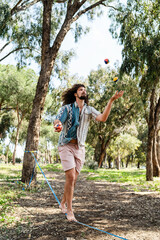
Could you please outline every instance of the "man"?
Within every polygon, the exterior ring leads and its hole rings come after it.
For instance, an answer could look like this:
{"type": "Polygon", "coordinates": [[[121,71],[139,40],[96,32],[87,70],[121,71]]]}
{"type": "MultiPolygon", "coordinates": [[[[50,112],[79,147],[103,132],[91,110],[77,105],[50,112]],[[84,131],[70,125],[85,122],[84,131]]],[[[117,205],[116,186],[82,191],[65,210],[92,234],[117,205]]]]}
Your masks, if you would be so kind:
{"type": "Polygon", "coordinates": [[[54,123],[54,127],[56,132],[61,132],[59,139],[58,148],[59,153],[61,160],[62,166],[65,172],[65,176],[66,178],[63,197],[61,202],[60,207],[63,213],[67,213],[67,219],[70,221],[77,221],[74,215],[72,207],[72,202],[75,184],[78,176],[83,166],[85,159],[85,142],[89,125],[91,118],[95,119],[96,121],[105,122],[109,116],[112,104],[114,101],[123,95],[124,91],[116,92],[114,96],[112,96],[105,108],[103,113],[101,113],[94,108],[95,107],[88,106],[88,98],[84,84],[76,84],[71,88],[67,89],[62,96],[63,105],[58,114],[54,123]],[[67,204],[67,210],[66,207],[66,202],[67,204]],[[60,130],[62,126],[62,131],[60,130]]]}

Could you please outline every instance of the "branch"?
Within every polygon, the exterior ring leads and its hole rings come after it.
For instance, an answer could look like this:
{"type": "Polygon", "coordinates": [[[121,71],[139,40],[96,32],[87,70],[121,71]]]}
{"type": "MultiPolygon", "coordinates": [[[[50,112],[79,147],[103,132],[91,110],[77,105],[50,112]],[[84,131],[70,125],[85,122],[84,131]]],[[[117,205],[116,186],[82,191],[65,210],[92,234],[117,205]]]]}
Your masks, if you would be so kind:
{"type": "Polygon", "coordinates": [[[31,2],[25,5],[25,3],[29,2],[27,1],[23,2],[20,6],[20,3],[23,1],[21,0],[12,8],[11,13],[11,15],[16,14],[14,13],[19,12],[25,10],[35,4],[39,2],[41,1],[39,0],[34,0],[31,2]]]}
{"type": "Polygon", "coordinates": [[[71,5],[72,1],[73,0],[68,0],[67,8],[67,12],[68,10],[71,6],[72,4],[71,5]]]}
{"type": "MultiPolygon", "coordinates": [[[[119,9],[114,7],[115,6],[106,5],[104,4],[105,0],[101,0],[91,5],[85,9],[80,11],[77,15],[73,18],[72,23],[76,21],[79,17],[92,9],[100,5],[104,5],[103,6],[112,8],[118,11],[121,11],[119,9]]],[[[84,5],[85,0],[83,0],[82,2],[84,5]]]]}
{"type": "Polygon", "coordinates": [[[103,3],[101,4],[105,6],[105,7],[112,8],[117,11],[124,12],[118,8],[115,7],[110,5],[107,5],[103,3]]]}
{"type": "MultiPolygon", "coordinates": [[[[101,0],[91,5],[85,9],[80,11],[79,12],[74,18],[73,17],[72,23],[76,21],[79,17],[88,11],[94,8],[103,3],[103,1],[104,1],[106,0],[101,0]]],[[[86,1],[81,1],[84,2],[86,1]]]]}
{"type": "Polygon", "coordinates": [[[4,48],[8,46],[12,41],[11,39],[10,41],[3,46],[0,50],[0,54],[4,49],[4,48]]]}
{"type": "MultiPolygon", "coordinates": [[[[32,2],[28,3],[27,2],[29,1],[24,1],[19,7],[18,5],[23,1],[21,0],[16,4],[16,5],[11,11],[11,15],[12,15],[17,12],[19,12],[25,10],[30,7],[39,2],[41,2],[41,0],[33,0],[32,2]]],[[[56,3],[62,3],[66,2],[66,0],[57,0],[56,3]]]]}
{"type": "Polygon", "coordinates": [[[19,0],[19,1],[11,10],[11,15],[13,15],[15,10],[16,10],[18,6],[23,0],[19,0]]]}
{"type": "Polygon", "coordinates": [[[129,112],[130,112],[133,107],[134,107],[135,103],[133,103],[130,107],[120,119],[119,118],[120,121],[124,119],[129,112]]]}
{"type": "Polygon", "coordinates": [[[27,49],[31,50],[31,48],[25,47],[21,48],[17,48],[13,50],[5,56],[4,57],[0,59],[0,63],[2,61],[10,55],[15,52],[23,49],[27,49]]]}

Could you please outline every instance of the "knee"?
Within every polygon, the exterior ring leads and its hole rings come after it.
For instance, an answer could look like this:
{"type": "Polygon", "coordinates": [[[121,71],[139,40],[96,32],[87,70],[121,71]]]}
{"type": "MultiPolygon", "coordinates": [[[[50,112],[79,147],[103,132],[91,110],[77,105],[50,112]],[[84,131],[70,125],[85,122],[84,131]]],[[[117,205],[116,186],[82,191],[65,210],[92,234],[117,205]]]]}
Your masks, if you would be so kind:
{"type": "Polygon", "coordinates": [[[67,180],[72,184],[76,183],[75,182],[75,174],[74,173],[70,173],[68,176],[67,180]]]}

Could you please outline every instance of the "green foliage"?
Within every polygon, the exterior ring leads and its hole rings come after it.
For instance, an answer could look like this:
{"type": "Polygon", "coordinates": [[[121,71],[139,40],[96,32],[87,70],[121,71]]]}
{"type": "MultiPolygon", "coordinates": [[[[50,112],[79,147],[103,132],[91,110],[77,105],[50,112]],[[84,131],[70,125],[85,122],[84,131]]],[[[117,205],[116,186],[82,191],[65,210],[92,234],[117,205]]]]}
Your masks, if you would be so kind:
{"type": "Polygon", "coordinates": [[[125,134],[120,134],[115,140],[111,141],[111,142],[108,149],[107,148],[107,153],[113,157],[114,158],[115,158],[119,155],[118,154],[123,158],[127,157],[127,156],[135,153],[135,152],[141,144],[141,141],[139,140],[135,137],[130,135],[131,134],[123,133],[125,134]]]}
{"type": "MultiPolygon", "coordinates": [[[[13,132],[13,128],[17,127],[17,126],[21,120],[25,118],[27,120],[28,120],[31,112],[33,99],[34,98],[37,79],[37,77],[33,70],[29,69],[25,69],[17,70],[15,66],[9,65],[0,65],[0,90],[2,94],[0,96],[1,109],[2,109],[0,117],[1,118],[0,129],[2,133],[2,137],[4,138],[11,127],[13,132]],[[13,119],[17,119],[16,121],[13,119]]],[[[14,139],[14,134],[13,137],[14,139]]]]}
{"type": "Polygon", "coordinates": [[[136,0],[132,1],[128,0],[127,2],[127,6],[123,8],[122,12],[111,11],[110,16],[112,19],[112,24],[110,29],[113,37],[118,38],[120,42],[124,46],[122,51],[123,61],[120,71],[122,75],[124,73],[131,74],[136,77],[141,79],[140,85],[144,102],[150,92],[148,89],[150,89],[157,84],[159,80],[160,70],[160,29],[159,18],[160,6],[158,0],[153,1],[151,0],[136,0]],[[113,34],[117,31],[120,26],[120,31],[118,35],[113,34]]]}
{"type": "Polygon", "coordinates": [[[1,25],[0,32],[0,36],[4,36],[4,34],[7,30],[8,32],[8,24],[6,24],[6,22],[8,23],[11,16],[10,12],[10,8],[9,8],[8,4],[5,3],[1,1],[0,2],[0,27],[1,25]]]}
{"type": "Polygon", "coordinates": [[[96,169],[98,166],[97,162],[95,162],[94,157],[94,148],[92,147],[88,144],[86,144],[85,147],[85,161],[84,165],[88,167],[90,169],[96,169]]]}
{"type": "Polygon", "coordinates": [[[135,155],[136,161],[142,164],[143,163],[145,163],[146,159],[147,149],[147,145],[148,131],[147,124],[145,120],[146,119],[138,119],[137,122],[138,138],[142,143],[135,152],[135,155]]]}
{"type": "MultiPolygon", "coordinates": [[[[4,0],[2,4],[1,0],[0,11],[1,15],[0,20],[1,26],[0,35],[1,39],[6,41],[7,46],[11,46],[11,51],[7,54],[15,53],[17,58],[19,67],[24,66],[29,63],[31,59],[35,60],[39,65],[41,62],[42,31],[43,23],[43,3],[40,1],[34,4],[29,4],[28,1],[21,2],[14,8],[17,3],[12,1],[4,0]],[[26,63],[26,58],[28,60],[26,63]]],[[[67,14],[67,2],[59,2],[53,1],[52,8],[53,13],[51,17],[51,27],[50,40],[51,46],[61,28],[67,14]]],[[[72,31],[74,35],[76,42],[83,35],[81,34],[85,34],[90,30],[86,25],[86,28],[83,24],[75,22],[77,23],[73,24],[72,31]]],[[[98,16],[103,13],[99,5],[95,8],[91,9],[87,14],[88,19],[93,20],[96,15],[98,16]]],[[[93,1],[88,1],[82,5],[81,10],[86,8],[95,2],[93,1]]],[[[58,56],[56,60],[58,66],[58,56]]],[[[5,44],[3,50],[6,48],[5,44]]],[[[60,71],[63,71],[62,67],[60,71]]],[[[76,4],[75,7],[76,10],[76,4]]]]}
{"type": "Polygon", "coordinates": [[[108,140],[111,136],[115,136],[121,132],[124,127],[132,122],[137,116],[142,114],[143,112],[141,100],[137,90],[137,86],[133,79],[126,75],[116,83],[113,82],[113,78],[119,73],[109,69],[107,70],[99,67],[97,71],[92,71],[88,78],[89,85],[87,89],[89,96],[89,103],[102,113],[109,100],[114,93],[118,90],[124,90],[124,94],[123,97],[117,100],[113,103],[111,112],[108,118],[106,123],[99,123],[91,122],[90,131],[88,135],[87,142],[95,148],[97,142],[101,142],[102,139],[108,140]]]}
{"type": "Polygon", "coordinates": [[[6,137],[6,133],[9,132],[9,129],[11,125],[11,115],[7,114],[9,113],[5,113],[1,115],[0,116],[0,130],[1,138],[5,139],[4,138],[6,137]]]}

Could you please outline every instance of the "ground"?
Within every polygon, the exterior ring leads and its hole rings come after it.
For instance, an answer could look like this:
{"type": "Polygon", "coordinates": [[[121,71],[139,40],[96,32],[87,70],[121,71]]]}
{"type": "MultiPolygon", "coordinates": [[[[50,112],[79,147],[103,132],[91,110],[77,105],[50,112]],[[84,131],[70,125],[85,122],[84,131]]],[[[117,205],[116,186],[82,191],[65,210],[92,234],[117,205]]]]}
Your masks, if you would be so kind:
{"type": "MultiPolygon", "coordinates": [[[[104,240],[126,239],[131,240],[160,240],[160,194],[157,192],[135,192],[128,187],[127,185],[114,183],[86,180],[86,173],[81,173],[77,182],[74,197],[73,204],[75,215],[78,221],[107,232],[108,234],[82,225],[78,223],[72,223],[68,222],[64,214],[62,214],[51,190],[46,183],[37,190],[29,192],[25,191],[26,196],[21,197],[20,199],[12,204],[13,205],[12,216],[16,216],[17,224],[11,224],[6,229],[0,230],[0,240],[28,240],[32,239],[41,240],[104,240]],[[114,236],[109,234],[112,234],[119,236],[119,238],[114,236]]],[[[46,175],[53,189],[59,200],[61,199],[63,191],[64,181],[64,173],[60,172],[47,172],[46,175]]]]}

